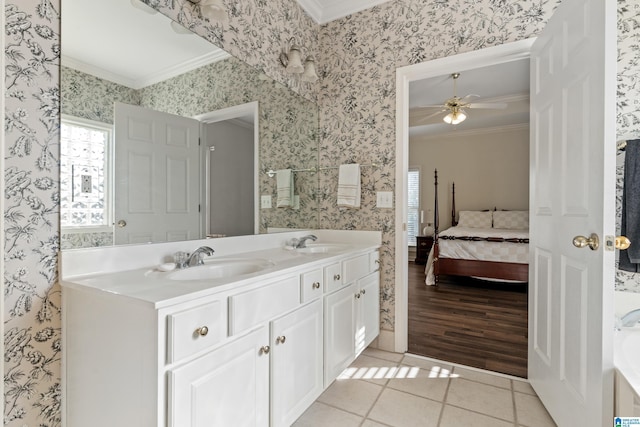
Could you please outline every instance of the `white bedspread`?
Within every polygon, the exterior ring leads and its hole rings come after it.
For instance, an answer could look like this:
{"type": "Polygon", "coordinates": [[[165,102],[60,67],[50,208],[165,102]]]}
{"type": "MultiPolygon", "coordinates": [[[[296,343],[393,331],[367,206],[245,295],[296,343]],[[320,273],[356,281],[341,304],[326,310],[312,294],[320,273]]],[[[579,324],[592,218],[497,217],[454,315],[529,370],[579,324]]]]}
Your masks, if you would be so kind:
{"type": "MultiPolygon", "coordinates": [[[[450,258],[487,261],[521,263],[525,264],[529,262],[529,245],[524,243],[451,240],[439,238],[439,258],[450,258]]],[[[439,233],[439,237],[445,236],[466,237],[493,237],[527,239],[529,235],[528,230],[491,229],[483,229],[463,227],[452,227],[439,233]]],[[[435,285],[435,278],[433,274],[433,247],[428,258],[425,270],[426,276],[426,285],[435,285]]]]}

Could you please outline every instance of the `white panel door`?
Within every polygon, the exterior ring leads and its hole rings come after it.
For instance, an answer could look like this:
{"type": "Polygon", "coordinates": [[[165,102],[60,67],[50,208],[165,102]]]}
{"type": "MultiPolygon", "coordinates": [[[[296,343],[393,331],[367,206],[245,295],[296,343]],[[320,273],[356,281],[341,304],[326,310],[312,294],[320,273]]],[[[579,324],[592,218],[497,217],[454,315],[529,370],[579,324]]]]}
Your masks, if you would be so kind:
{"type": "Polygon", "coordinates": [[[192,119],[121,103],[115,103],[115,147],[114,152],[115,190],[115,244],[176,241],[200,238],[201,223],[199,209],[200,182],[199,159],[199,122],[192,119]]]}
{"type": "Polygon", "coordinates": [[[268,330],[264,327],[252,332],[169,373],[169,427],[267,427],[269,423],[269,354],[260,351],[261,347],[268,345],[268,330]]]}
{"type": "Polygon", "coordinates": [[[533,46],[531,60],[531,213],[530,244],[531,250],[529,324],[529,380],[558,425],[602,426],[612,422],[612,361],[614,253],[610,248],[605,249],[605,238],[614,234],[615,188],[615,141],[616,3],[612,0],[564,0],[533,46]],[[573,238],[580,235],[589,237],[593,233],[600,237],[600,246],[595,250],[574,247],[573,238]]]}
{"type": "Polygon", "coordinates": [[[271,411],[271,427],[290,426],[306,410],[323,391],[323,307],[321,298],[316,300],[278,319],[271,322],[271,376],[272,380],[271,411]]]}
{"type": "Polygon", "coordinates": [[[355,342],[354,338],[355,324],[355,308],[356,282],[325,297],[324,318],[325,337],[324,348],[325,372],[325,379],[324,386],[328,387],[331,382],[354,360],[355,354],[355,342]]]}

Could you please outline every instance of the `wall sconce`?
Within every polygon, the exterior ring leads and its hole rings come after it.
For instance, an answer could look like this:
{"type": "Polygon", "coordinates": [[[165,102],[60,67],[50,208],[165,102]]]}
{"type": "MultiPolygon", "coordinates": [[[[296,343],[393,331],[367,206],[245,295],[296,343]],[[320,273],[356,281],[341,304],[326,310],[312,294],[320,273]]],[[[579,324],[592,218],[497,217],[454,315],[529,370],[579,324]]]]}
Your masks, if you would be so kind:
{"type": "Polygon", "coordinates": [[[286,69],[289,74],[300,75],[301,81],[312,83],[317,81],[318,77],[315,68],[315,62],[313,56],[308,56],[305,60],[303,66],[301,48],[297,45],[293,43],[293,39],[291,39],[290,44],[291,46],[288,52],[282,52],[280,56],[280,62],[286,69]]]}
{"type": "Polygon", "coordinates": [[[223,22],[228,22],[228,16],[224,5],[222,0],[189,0],[190,2],[199,6],[202,17],[206,18],[210,21],[223,22]]]}

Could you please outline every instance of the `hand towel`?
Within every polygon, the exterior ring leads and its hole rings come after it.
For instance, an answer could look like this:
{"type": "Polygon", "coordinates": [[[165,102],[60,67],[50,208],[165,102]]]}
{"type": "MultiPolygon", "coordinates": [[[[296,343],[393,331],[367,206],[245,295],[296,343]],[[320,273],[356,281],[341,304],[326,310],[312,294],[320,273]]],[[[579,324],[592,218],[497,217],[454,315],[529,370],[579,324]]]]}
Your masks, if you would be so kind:
{"type": "Polygon", "coordinates": [[[339,166],[338,188],[337,197],[337,205],[343,207],[356,208],[360,207],[361,192],[360,173],[360,164],[344,164],[339,166]]]}
{"type": "Polygon", "coordinates": [[[276,173],[277,195],[277,207],[293,207],[294,185],[294,180],[293,173],[291,169],[284,169],[282,170],[277,170],[276,173]]]}
{"type": "Polygon", "coordinates": [[[640,272],[640,140],[631,140],[627,142],[625,150],[625,165],[622,203],[621,234],[627,236],[632,243],[628,249],[619,251],[619,269],[632,272],[640,272]]]}

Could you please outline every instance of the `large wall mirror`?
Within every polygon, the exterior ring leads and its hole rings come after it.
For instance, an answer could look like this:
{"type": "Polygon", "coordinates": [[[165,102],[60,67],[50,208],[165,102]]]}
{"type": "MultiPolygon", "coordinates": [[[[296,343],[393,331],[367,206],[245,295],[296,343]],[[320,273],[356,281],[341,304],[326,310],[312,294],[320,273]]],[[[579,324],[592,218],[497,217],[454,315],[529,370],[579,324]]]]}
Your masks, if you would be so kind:
{"type": "Polygon", "coordinates": [[[317,175],[311,171],[294,172],[294,196],[290,207],[277,207],[276,177],[267,171],[282,169],[306,170],[318,166],[318,107],[256,69],[233,57],[137,0],[62,0],[63,19],[62,24],[61,108],[63,116],[61,134],[61,193],[62,249],[122,244],[171,241],[263,233],[281,229],[317,227],[318,222],[317,175]],[[260,205],[263,196],[271,196],[271,209],[260,205]]]}

